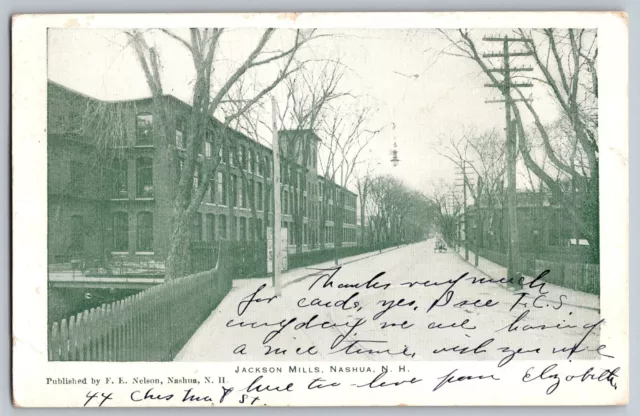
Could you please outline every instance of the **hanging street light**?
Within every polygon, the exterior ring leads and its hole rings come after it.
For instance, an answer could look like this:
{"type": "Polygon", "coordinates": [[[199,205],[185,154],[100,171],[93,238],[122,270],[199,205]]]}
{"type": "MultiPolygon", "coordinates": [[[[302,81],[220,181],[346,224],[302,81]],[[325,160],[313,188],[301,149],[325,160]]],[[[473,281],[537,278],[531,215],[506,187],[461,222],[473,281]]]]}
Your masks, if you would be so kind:
{"type": "Polygon", "coordinates": [[[391,161],[394,167],[396,167],[398,164],[400,160],[399,161],[398,154],[397,145],[394,140],[394,148],[392,151],[392,157],[391,161]]]}
{"type": "Polygon", "coordinates": [[[399,161],[398,154],[397,145],[395,133],[395,123],[393,123],[394,138],[394,142],[391,161],[394,167],[397,167],[398,164],[400,160],[399,161]]]}

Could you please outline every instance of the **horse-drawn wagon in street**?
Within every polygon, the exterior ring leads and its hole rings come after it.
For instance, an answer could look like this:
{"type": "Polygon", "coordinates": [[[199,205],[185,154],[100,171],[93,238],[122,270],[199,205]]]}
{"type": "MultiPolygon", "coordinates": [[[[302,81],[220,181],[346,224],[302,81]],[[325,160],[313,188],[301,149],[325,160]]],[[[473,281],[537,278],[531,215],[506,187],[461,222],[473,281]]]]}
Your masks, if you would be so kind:
{"type": "Polygon", "coordinates": [[[439,240],[435,242],[434,247],[434,253],[437,252],[442,253],[447,251],[447,247],[444,241],[440,240],[439,240]]]}

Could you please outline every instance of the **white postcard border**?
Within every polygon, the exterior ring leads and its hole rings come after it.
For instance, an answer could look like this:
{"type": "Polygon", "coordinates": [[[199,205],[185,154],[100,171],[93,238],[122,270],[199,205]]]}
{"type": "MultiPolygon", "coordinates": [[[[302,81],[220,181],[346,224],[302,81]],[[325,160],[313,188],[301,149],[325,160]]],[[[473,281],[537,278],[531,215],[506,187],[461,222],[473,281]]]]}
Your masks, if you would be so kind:
{"type": "MultiPolygon", "coordinates": [[[[302,388],[307,378],[286,373],[270,378],[275,383],[296,382],[296,394],[282,393],[269,395],[264,403],[271,406],[376,405],[584,405],[624,404],[628,401],[629,258],[628,97],[628,44],[626,15],[610,12],[569,12],[459,13],[337,13],[267,14],[170,14],[26,15],[14,17],[12,46],[13,238],[13,393],[16,406],[41,407],[75,407],[84,405],[86,389],[79,386],[46,386],[45,377],[120,377],[206,374],[231,379],[239,386],[250,379],[234,374],[234,363],[128,363],[48,362],[46,341],[47,231],[46,109],[47,72],[46,27],[74,27],[81,28],[224,26],[251,27],[356,27],[364,28],[435,27],[593,27],[598,29],[600,86],[599,107],[600,144],[601,302],[601,312],[607,323],[602,327],[601,341],[616,358],[606,365],[622,367],[617,390],[607,389],[600,385],[564,383],[556,394],[545,396],[543,384],[525,389],[519,381],[529,366],[544,366],[545,362],[513,362],[501,374],[501,381],[478,389],[466,384],[462,389],[448,388],[435,394],[430,391],[438,376],[457,368],[469,374],[481,374],[496,367],[494,362],[402,362],[415,375],[429,382],[404,386],[382,393],[372,390],[348,388],[348,384],[368,381],[359,374],[340,375],[341,388],[310,391],[302,388]]],[[[113,387],[117,399],[109,402],[109,406],[137,406],[129,398],[131,385],[113,387]]],[[[158,399],[143,406],[185,406],[179,401],[164,402],[158,399]]],[[[562,363],[566,369],[584,369],[585,362],[562,363]]],[[[233,400],[227,400],[222,406],[243,406],[233,400]]],[[[400,363],[375,363],[371,365],[388,364],[392,369],[400,363]]],[[[290,363],[273,363],[286,369],[290,363]]],[[[188,405],[211,406],[209,402],[188,405]]],[[[331,363],[317,363],[327,369],[331,363]]]]}

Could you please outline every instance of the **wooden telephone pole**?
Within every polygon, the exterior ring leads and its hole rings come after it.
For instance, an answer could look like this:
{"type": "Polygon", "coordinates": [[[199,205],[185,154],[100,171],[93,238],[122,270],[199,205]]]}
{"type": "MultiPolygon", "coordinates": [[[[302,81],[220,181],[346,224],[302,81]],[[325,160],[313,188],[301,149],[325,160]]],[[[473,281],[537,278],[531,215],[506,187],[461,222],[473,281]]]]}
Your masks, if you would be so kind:
{"type": "Polygon", "coordinates": [[[500,42],[504,45],[502,53],[492,53],[484,54],[484,58],[502,58],[502,67],[489,69],[489,71],[503,74],[503,81],[493,84],[485,84],[486,87],[497,88],[502,94],[504,98],[499,100],[488,100],[487,103],[504,103],[505,107],[507,162],[507,179],[508,185],[507,190],[508,224],[509,235],[508,242],[508,277],[513,285],[519,286],[521,274],[518,247],[518,237],[516,189],[517,130],[515,125],[516,121],[512,120],[511,107],[517,101],[523,101],[519,99],[512,99],[511,94],[511,88],[525,88],[532,87],[532,83],[518,83],[512,82],[512,74],[517,72],[532,71],[532,67],[511,67],[510,58],[515,57],[531,56],[532,52],[513,52],[509,50],[511,43],[527,43],[533,41],[530,39],[509,37],[505,35],[504,37],[485,37],[483,41],[494,42],[500,42]]]}
{"type": "MultiPolygon", "coordinates": [[[[469,261],[469,239],[468,214],[467,193],[467,189],[469,185],[467,172],[467,168],[466,161],[462,161],[462,166],[458,167],[459,171],[458,170],[456,179],[455,186],[462,186],[463,200],[463,226],[465,251],[465,260],[469,261]]],[[[477,258],[477,252],[476,255],[477,258]]]]}

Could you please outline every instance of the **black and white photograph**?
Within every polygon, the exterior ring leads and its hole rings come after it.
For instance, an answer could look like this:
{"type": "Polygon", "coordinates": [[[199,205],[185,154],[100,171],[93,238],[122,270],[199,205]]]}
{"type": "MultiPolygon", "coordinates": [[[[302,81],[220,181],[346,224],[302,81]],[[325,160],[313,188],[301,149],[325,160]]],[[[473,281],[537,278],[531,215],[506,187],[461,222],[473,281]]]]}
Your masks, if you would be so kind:
{"type": "MultiPolygon", "coordinates": [[[[604,404],[626,400],[628,345],[625,324],[627,269],[618,263],[628,255],[625,223],[627,170],[612,160],[626,152],[626,130],[614,124],[627,116],[612,67],[609,26],[626,35],[626,21],[615,15],[569,13],[566,21],[532,13],[534,26],[501,14],[444,20],[412,25],[412,14],[385,14],[398,25],[391,28],[370,16],[366,24],[339,25],[326,23],[326,15],[272,15],[267,24],[246,25],[239,14],[226,26],[224,16],[202,15],[191,25],[167,17],[131,26],[106,14],[98,24],[85,17],[57,21],[41,29],[39,97],[38,127],[46,133],[38,142],[38,201],[37,212],[38,276],[25,286],[37,291],[37,325],[29,329],[39,341],[38,360],[55,371],[42,371],[37,382],[51,393],[61,388],[79,389],[78,399],[45,399],[52,403],[96,406],[273,405],[339,405],[362,404],[365,396],[386,405],[400,391],[424,391],[435,398],[413,398],[410,404],[449,404],[461,390],[479,389],[470,404],[483,404],[482,391],[509,384],[519,398],[531,394],[564,404],[575,403],[581,390],[603,393],[604,404]],[[78,362],[112,372],[82,372],[78,362]]],[[[29,165],[14,152],[14,164],[29,165]]],[[[28,123],[26,107],[18,112],[28,123]]]]}

